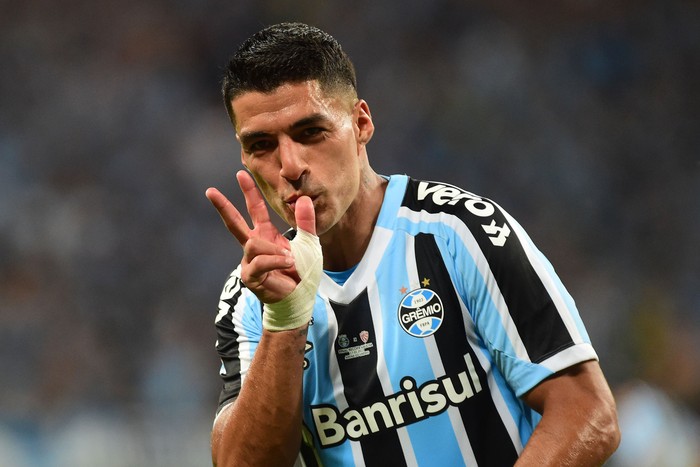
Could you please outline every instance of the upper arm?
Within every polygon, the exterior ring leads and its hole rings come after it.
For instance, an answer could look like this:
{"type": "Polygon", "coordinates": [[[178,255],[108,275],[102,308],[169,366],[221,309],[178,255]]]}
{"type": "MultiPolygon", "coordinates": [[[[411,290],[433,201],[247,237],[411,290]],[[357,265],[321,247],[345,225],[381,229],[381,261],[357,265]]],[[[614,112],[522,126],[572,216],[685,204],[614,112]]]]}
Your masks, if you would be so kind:
{"type": "Polygon", "coordinates": [[[619,444],[620,436],[614,400],[597,361],[590,360],[567,368],[546,379],[523,395],[522,399],[533,409],[543,414],[516,465],[562,466],[601,465],[610,457],[619,444]]]}
{"type": "Polygon", "coordinates": [[[597,361],[591,360],[577,364],[565,369],[546,379],[522,396],[523,401],[530,407],[542,415],[545,422],[549,424],[560,421],[574,427],[579,423],[603,434],[610,435],[614,438],[618,432],[616,406],[612,393],[597,361]]]}
{"type": "Polygon", "coordinates": [[[584,402],[590,400],[605,406],[614,408],[613,396],[597,361],[591,360],[571,366],[546,379],[522,396],[527,405],[541,414],[549,407],[575,401],[584,402]]]}

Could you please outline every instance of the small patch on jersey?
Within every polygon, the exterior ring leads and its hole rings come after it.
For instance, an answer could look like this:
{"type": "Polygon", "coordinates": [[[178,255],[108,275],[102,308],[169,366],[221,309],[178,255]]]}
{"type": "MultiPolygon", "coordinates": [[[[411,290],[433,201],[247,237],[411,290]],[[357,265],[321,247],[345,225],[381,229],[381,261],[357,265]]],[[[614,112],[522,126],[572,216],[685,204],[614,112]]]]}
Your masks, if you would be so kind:
{"type": "Polygon", "coordinates": [[[369,339],[369,332],[365,330],[364,330],[359,333],[360,340],[364,343],[367,343],[369,339]]]}
{"type": "Polygon", "coordinates": [[[375,346],[370,340],[370,335],[368,331],[362,331],[356,336],[351,338],[345,334],[339,335],[337,339],[337,354],[346,360],[349,360],[370,355],[370,350],[375,346]]]}
{"type": "Polygon", "coordinates": [[[419,288],[408,293],[402,300],[398,309],[398,320],[404,330],[411,336],[416,337],[425,338],[435,333],[442,324],[444,317],[444,311],[442,302],[439,296],[432,290],[425,288],[419,288]]]}

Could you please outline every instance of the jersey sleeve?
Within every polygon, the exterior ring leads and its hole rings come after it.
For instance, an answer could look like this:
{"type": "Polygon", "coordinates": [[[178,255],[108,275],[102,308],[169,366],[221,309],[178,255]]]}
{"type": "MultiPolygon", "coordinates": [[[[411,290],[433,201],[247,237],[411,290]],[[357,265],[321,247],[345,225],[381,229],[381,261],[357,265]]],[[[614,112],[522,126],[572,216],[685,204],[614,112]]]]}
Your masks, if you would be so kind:
{"type": "Polygon", "coordinates": [[[218,402],[217,414],[228,404],[232,402],[237,398],[249,367],[255,350],[262,334],[262,306],[255,296],[246,288],[240,277],[240,265],[229,276],[224,286],[219,300],[218,311],[215,321],[217,336],[216,349],[221,361],[220,373],[223,383],[218,402]]]}
{"type": "Polygon", "coordinates": [[[466,226],[455,247],[457,262],[462,267],[461,282],[462,295],[479,335],[489,350],[495,364],[518,396],[522,395],[547,377],[574,364],[597,358],[574,301],[547,259],[536,247],[521,225],[497,204],[487,199],[474,197],[471,205],[458,214],[466,226]]]}

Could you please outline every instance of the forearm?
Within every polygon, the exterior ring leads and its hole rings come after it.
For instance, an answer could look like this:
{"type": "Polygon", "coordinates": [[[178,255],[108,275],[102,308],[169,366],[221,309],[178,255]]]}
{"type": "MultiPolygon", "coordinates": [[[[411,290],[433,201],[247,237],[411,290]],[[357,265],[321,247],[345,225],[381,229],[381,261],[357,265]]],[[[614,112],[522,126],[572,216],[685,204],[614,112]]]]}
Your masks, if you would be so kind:
{"type": "Polygon", "coordinates": [[[292,465],[298,452],[301,439],[302,418],[301,414],[303,362],[306,341],[307,325],[294,330],[278,332],[264,331],[239,396],[233,405],[220,415],[215,424],[212,434],[212,455],[215,466],[220,467],[251,465],[292,465]]]}

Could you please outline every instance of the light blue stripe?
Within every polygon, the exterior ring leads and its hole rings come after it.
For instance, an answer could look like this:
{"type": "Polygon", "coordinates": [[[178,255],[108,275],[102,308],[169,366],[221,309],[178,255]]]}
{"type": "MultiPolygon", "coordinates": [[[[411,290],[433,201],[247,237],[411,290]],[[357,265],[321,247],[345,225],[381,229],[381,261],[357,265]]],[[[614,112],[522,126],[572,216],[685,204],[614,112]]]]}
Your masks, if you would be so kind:
{"type": "Polygon", "coordinates": [[[394,224],[396,221],[397,213],[403,199],[408,181],[408,176],[404,175],[393,175],[389,177],[389,183],[386,190],[384,200],[377,221],[377,226],[392,229],[394,224]]]}
{"type": "Polygon", "coordinates": [[[445,411],[439,415],[423,420],[419,423],[408,426],[409,435],[413,446],[417,462],[419,466],[434,466],[439,467],[456,465],[455,460],[462,457],[454,430],[451,424],[448,413],[445,411]]]}
{"type": "Polygon", "coordinates": [[[388,248],[378,269],[379,275],[376,276],[377,288],[383,292],[380,297],[382,309],[382,315],[384,338],[384,345],[392,345],[388,348],[384,346],[384,356],[387,360],[387,365],[392,386],[395,392],[399,390],[401,378],[407,375],[413,375],[420,382],[420,378],[434,379],[435,375],[430,370],[430,363],[423,339],[412,337],[398,325],[398,305],[402,297],[401,289],[406,288],[410,292],[410,283],[406,269],[405,252],[406,244],[404,235],[396,235],[388,248]],[[422,374],[415,374],[416,369],[424,370],[422,374]]]}
{"type": "Polygon", "coordinates": [[[247,358],[252,359],[254,353],[257,348],[260,339],[262,335],[262,319],[260,311],[260,303],[256,296],[246,289],[245,298],[245,311],[242,317],[241,322],[246,337],[251,340],[250,347],[250,353],[247,358]]]}

